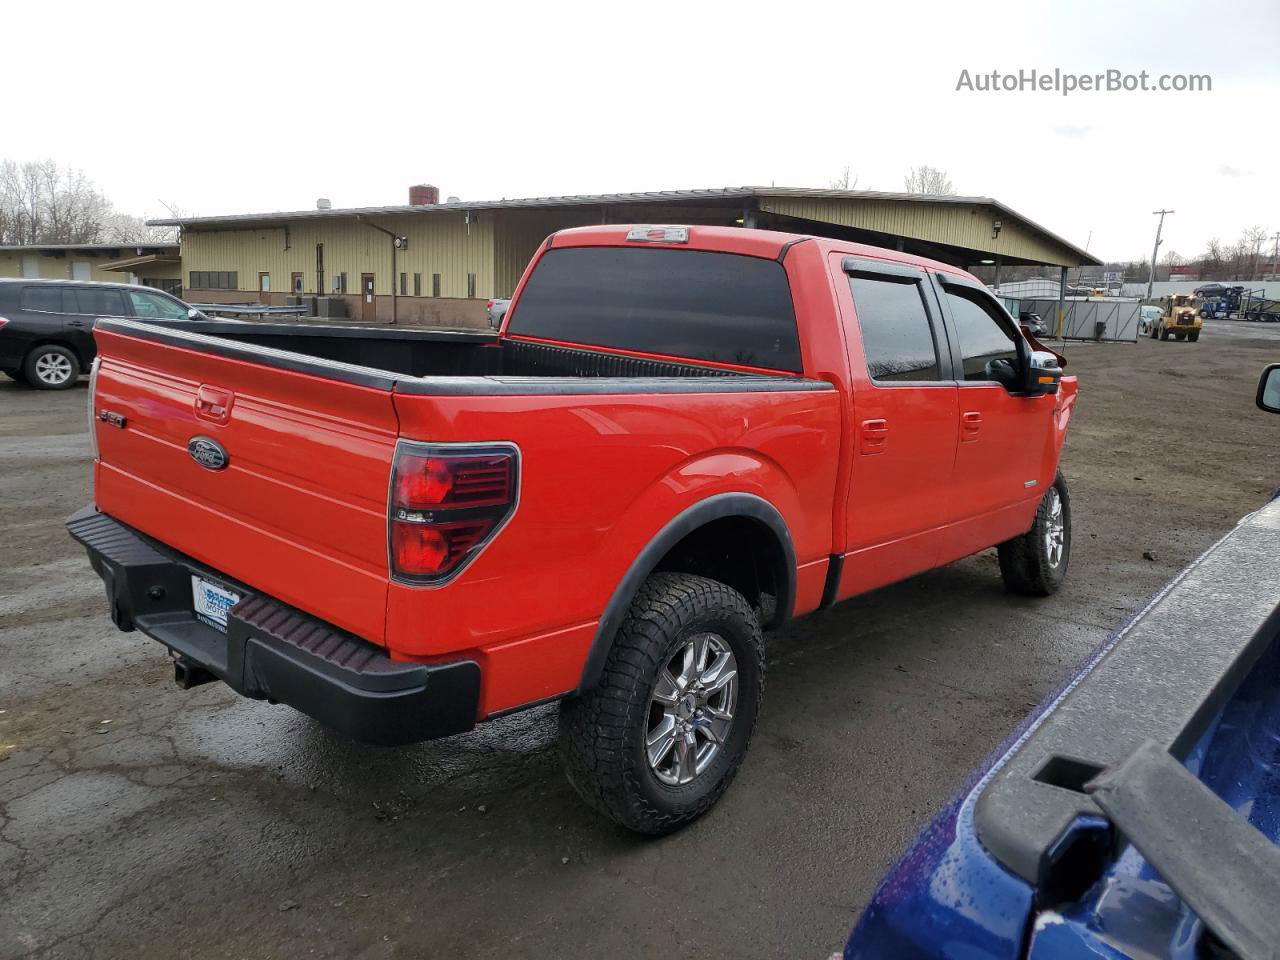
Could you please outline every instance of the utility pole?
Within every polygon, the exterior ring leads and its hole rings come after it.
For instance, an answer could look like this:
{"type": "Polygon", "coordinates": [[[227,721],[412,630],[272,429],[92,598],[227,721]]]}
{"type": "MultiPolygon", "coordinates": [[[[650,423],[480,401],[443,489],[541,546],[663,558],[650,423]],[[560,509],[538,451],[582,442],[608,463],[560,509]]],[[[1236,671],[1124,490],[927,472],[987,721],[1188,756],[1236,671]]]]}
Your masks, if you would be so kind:
{"type": "Polygon", "coordinates": [[[1273,237],[1273,260],[1271,274],[1272,280],[1280,280],[1280,257],[1277,256],[1280,251],[1280,230],[1273,237]]]}
{"type": "Polygon", "coordinates": [[[1159,211],[1153,211],[1153,215],[1158,215],[1160,219],[1157,230],[1151,261],[1151,265],[1147,289],[1146,299],[1151,299],[1157,259],[1158,253],[1158,249],[1161,243],[1161,235],[1164,219],[1166,215],[1174,213],[1176,211],[1163,209],[1159,211]]]}

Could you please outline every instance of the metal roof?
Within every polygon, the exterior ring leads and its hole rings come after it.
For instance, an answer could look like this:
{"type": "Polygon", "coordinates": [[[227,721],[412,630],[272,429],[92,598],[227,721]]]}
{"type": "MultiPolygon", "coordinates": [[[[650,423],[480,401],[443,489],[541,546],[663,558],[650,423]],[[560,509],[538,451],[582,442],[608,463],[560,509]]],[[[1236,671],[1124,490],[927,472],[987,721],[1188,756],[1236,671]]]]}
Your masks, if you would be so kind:
{"type": "Polygon", "coordinates": [[[764,197],[870,201],[897,201],[919,204],[985,205],[1019,221],[1077,255],[1088,265],[1102,262],[1087,252],[992,198],[977,196],[956,196],[877,191],[863,191],[778,187],[745,186],[737,187],[544,197],[431,204],[324,209],[163,219],[146,221],[153,226],[206,227],[244,225],[294,220],[472,211],[477,210],[543,208],[621,204],[674,203],[701,201],[745,200],[764,197]]]}
{"type": "Polygon", "coordinates": [[[176,242],[154,243],[119,242],[115,243],[95,243],[75,244],[41,243],[18,245],[0,245],[0,252],[33,251],[45,250],[74,252],[79,251],[87,252],[129,249],[146,250],[178,250],[180,245],[176,242]]]}

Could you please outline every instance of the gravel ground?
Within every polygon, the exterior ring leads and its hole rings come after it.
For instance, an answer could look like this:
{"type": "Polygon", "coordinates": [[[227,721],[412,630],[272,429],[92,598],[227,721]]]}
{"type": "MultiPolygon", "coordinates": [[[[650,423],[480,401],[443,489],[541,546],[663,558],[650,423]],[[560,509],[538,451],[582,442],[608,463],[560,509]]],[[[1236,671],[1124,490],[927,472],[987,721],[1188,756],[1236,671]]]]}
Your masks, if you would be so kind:
{"type": "Polygon", "coordinates": [[[1071,345],[1066,349],[1082,393],[1063,465],[1075,498],[1075,549],[1068,583],[1058,596],[1037,602],[1004,594],[992,551],[814,615],[770,637],[770,686],[752,750],[735,785],[713,813],[676,836],[650,841],[625,834],[583,808],[562,778],[554,754],[554,707],[542,707],[484,725],[469,735],[405,748],[379,749],[348,743],[287,708],[240,700],[219,684],[181,693],[157,644],[111,627],[99,583],[61,522],[91,498],[83,387],[54,395],[0,382],[0,957],[536,957],[591,956],[825,957],[839,947],[879,877],[909,840],[1014,724],[1134,607],[1280,485],[1280,421],[1253,408],[1255,380],[1263,363],[1280,360],[1280,328],[1212,321],[1199,344],[1071,345]]]}

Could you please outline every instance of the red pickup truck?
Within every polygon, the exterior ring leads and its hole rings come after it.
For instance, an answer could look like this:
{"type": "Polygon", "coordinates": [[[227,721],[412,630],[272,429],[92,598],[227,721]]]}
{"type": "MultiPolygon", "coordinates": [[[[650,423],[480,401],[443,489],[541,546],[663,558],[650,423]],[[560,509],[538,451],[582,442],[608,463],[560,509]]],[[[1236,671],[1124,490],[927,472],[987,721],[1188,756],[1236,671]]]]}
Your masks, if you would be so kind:
{"type": "Polygon", "coordinates": [[[588,802],[627,827],[652,834],[676,828],[711,807],[735,774],[755,724],[765,676],[762,629],[995,545],[1009,589],[1042,596],[1058,588],[1070,560],[1070,501],[1057,463],[1077,391],[1057,357],[1030,339],[972,276],[942,263],[837,240],[734,228],[601,226],[554,233],[529,264],[499,332],[465,333],[277,325],[98,320],[90,402],[96,501],[67,521],[105,585],[115,624],[140,630],[170,649],[181,686],[220,679],[245,696],[286,703],[361,741],[394,745],[466,731],[478,721],[559,699],[562,753],[570,780],[588,802]]]}

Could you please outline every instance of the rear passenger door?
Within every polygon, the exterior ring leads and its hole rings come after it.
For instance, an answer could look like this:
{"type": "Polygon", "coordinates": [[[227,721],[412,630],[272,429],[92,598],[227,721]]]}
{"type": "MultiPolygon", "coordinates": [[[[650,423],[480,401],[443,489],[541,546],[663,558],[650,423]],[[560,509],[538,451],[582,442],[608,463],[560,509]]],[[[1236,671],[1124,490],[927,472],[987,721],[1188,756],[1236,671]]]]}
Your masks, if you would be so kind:
{"type": "Polygon", "coordinates": [[[992,377],[992,364],[1004,360],[1018,368],[1029,348],[1009,316],[992,297],[979,287],[940,276],[936,289],[948,320],[955,351],[954,361],[958,370],[960,434],[957,445],[952,485],[954,493],[954,520],[965,525],[959,532],[964,540],[951,551],[956,557],[994,543],[1030,524],[1030,515],[1048,483],[1042,471],[1054,400],[1050,395],[1026,396],[1014,385],[1006,386],[992,377]]]}
{"type": "Polygon", "coordinates": [[[65,287],[64,308],[68,313],[67,323],[72,341],[81,358],[87,362],[97,353],[91,330],[97,317],[129,317],[123,291],[115,288],[102,286],[65,287]]]}
{"type": "Polygon", "coordinates": [[[849,596],[930,568],[937,562],[937,529],[951,518],[949,488],[958,432],[957,391],[947,335],[926,273],[908,265],[836,255],[837,291],[848,350],[853,400],[847,422],[852,460],[845,520],[846,551],[839,596],[849,596]]]}

